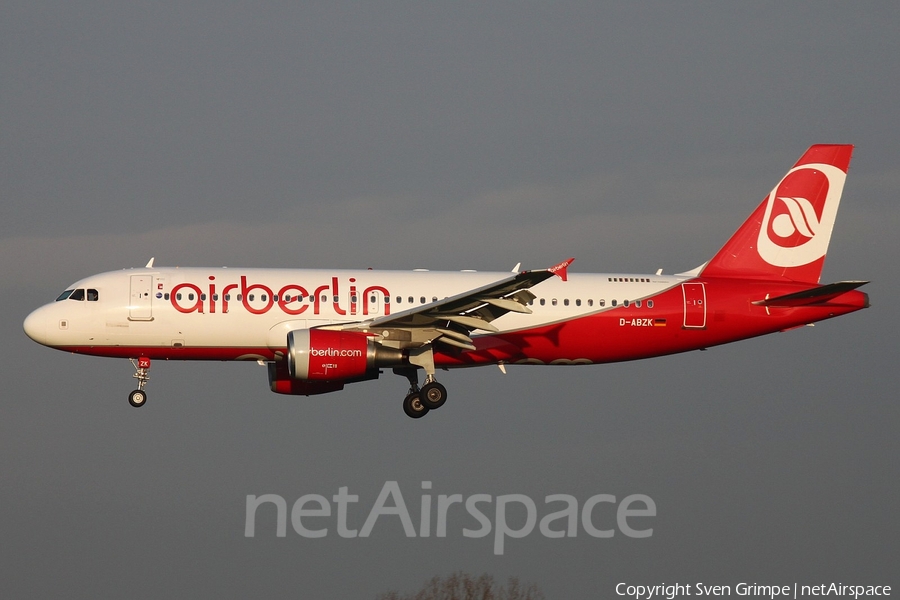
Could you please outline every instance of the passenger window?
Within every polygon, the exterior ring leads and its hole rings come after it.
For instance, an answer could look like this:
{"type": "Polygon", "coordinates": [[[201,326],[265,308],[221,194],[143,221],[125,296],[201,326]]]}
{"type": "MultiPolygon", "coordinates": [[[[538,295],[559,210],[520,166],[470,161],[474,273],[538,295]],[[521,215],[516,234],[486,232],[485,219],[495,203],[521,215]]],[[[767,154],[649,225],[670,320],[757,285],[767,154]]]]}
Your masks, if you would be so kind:
{"type": "Polygon", "coordinates": [[[611,302],[611,306],[615,307],[616,305],[617,307],[617,300],[613,299],[611,302]]]}
{"type": "Polygon", "coordinates": [[[76,289],[71,294],[68,299],[78,301],[84,301],[85,297],[85,289],[76,289]]]}
{"type": "Polygon", "coordinates": [[[641,300],[636,300],[634,304],[635,304],[635,307],[640,308],[642,304],[641,300]]]}
{"type": "Polygon", "coordinates": [[[92,301],[98,301],[99,295],[97,290],[95,289],[87,289],[87,301],[91,302],[92,301]]]}
{"type": "Polygon", "coordinates": [[[411,295],[409,298],[408,296],[408,303],[413,304],[414,304],[414,299],[411,295]]]}
{"type": "Polygon", "coordinates": [[[587,304],[588,302],[588,306],[593,306],[593,299],[588,299],[587,304]]]}
{"type": "Polygon", "coordinates": [[[627,298],[623,303],[624,307],[628,307],[629,305],[629,301],[627,298]]]}
{"type": "Polygon", "coordinates": [[[540,300],[540,305],[543,306],[544,306],[546,301],[544,300],[546,299],[542,298],[540,300]]]}
{"type": "Polygon", "coordinates": [[[558,302],[556,298],[554,298],[551,300],[551,304],[554,306],[556,306],[558,302]]]}
{"type": "Polygon", "coordinates": [[[601,299],[600,301],[599,299],[599,306],[601,307],[605,307],[605,299],[601,299]]]}
{"type": "Polygon", "coordinates": [[[647,301],[647,307],[652,309],[654,305],[654,303],[652,299],[647,301]]]}
{"type": "Polygon", "coordinates": [[[569,306],[569,300],[567,297],[563,302],[565,306],[569,306]]]}
{"type": "Polygon", "coordinates": [[[575,305],[577,306],[581,306],[581,301],[580,299],[576,299],[575,301],[575,305]]]}

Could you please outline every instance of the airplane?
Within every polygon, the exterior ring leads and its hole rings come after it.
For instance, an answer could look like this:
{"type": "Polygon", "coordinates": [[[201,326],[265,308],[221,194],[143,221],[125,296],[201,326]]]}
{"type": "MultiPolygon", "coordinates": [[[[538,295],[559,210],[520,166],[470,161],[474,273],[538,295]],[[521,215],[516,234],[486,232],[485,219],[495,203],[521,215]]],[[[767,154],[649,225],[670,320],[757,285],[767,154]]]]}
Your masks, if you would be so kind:
{"type": "Polygon", "coordinates": [[[520,270],[520,264],[508,273],[406,271],[155,267],[153,258],[144,267],[97,274],[71,284],[56,300],[36,309],[23,321],[26,334],[36,342],[65,352],[130,359],[138,387],[128,395],[131,406],[144,406],[151,360],[251,360],[267,366],[270,389],[278,394],[311,395],[340,391],[345,385],[377,378],[385,368],[408,379],[410,387],[401,404],[408,417],[419,418],[447,402],[447,389],[435,379],[436,370],[489,365],[537,365],[585,365],[634,360],[696,350],[807,325],[869,307],[869,295],[858,290],[867,281],[842,281],[821,286],[819,281],[852,154],[853,145],[815,145],[809,148],[712,259],[691,271],[672,275],[624,273],[569,274],[571,258],[544,270],[520,270]],[[419,370],[426,374],[420,387],[419,370]]]}

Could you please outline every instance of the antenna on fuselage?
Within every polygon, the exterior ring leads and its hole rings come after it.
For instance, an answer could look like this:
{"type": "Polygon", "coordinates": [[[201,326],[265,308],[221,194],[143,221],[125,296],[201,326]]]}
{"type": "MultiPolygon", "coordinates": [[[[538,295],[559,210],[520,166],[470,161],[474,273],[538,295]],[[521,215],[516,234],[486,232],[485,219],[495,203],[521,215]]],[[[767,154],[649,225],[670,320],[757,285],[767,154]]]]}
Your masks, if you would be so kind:
{"type": "Polygon", "coordinates": [[[153,264],[155,259],[155,257],[151,257],[151,258],[145,266],[145,268],[153,268],[153,264]]]}

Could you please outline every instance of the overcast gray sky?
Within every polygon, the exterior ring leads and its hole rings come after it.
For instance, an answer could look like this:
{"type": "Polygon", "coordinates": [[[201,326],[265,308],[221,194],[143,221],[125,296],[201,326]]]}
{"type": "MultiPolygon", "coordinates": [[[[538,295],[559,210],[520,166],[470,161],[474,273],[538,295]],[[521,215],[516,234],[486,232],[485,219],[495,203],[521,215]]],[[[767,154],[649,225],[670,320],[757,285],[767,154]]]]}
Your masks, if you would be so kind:
{"type": "Polygon", "coordinates": [[[86,2],[5,2],[0,27],[0,251],[4,343],[0,365],[0,593],[5,597],[248,597],[371,598],[381,591],[416,589],[430,577],[459,570],[534,581],[549,598],[610,597],[617,582],[852,583],[898,585],[898,327],[890,299],[898,296],[900,157],[900,10],[895,3],[494,3],[130,3],[86,2]],[[30,342],[20,328],[26,314],[84,275],[157,261],[158,265],[409,268],[502,270],[543,267],[575,255],[574,271],[683,271],[708,259],[810,144],[851,142],[857,146],[822,280],[869,279],[872,309],[817,326],[696,353],[628,364],[575,368],[491,368],[444,373],[451,398],[442,410],[413,422],[399,408],[407,382],[393,374],[320,397],[281,397],[268,392],[265,370],[254,364],[156,363],[142,410],[127,405],[132,370],[128,362],[61,354],[30,342]],[[447,538],[407,539],[397,518],[383,517],[368,539],[276,537],[273,513],[259,512],[256,538],[244,537],[246,495],[333,496],[342,486],[361,497],[350,523],[359,529],[385,482],[397,480],[417,524],[422,481],[432,481],[432,494],[527,494],[543,514],[546,495],[647,494],[658,505],[649,539],[544,538],[536,531],[495,556],[491,538],[465,538],[460,530],[478,525],[463,513],[451,518],[447,538]]]}

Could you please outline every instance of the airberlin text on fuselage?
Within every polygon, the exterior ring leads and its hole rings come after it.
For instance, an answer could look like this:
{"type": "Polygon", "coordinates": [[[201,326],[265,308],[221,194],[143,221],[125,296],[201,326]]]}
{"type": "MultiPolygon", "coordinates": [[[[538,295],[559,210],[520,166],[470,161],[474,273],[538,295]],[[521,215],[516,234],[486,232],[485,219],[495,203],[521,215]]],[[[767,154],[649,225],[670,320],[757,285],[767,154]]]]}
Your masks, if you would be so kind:
{"type": "Polygon", "coordinates": [[[183,313],[228,312],[232,299],[240,303],[251,314],[264,314],[276,307],[287,315],[300,315],[311,309],[313,315],[321,314],[322,305],[330,303],[333,311],[339,315],[366,315],[379,310],[370,303],[384,303],[384,314],[390,314],[389,292],[385,287],[377,285],[369,286],[359,294],[355,278],[349,278],[349,292],[346,298],[341,295],[338,277],[332,277],[330,284],[319,285],[310,293],[307,288],[298,284],[287,284],[277,290],[264,284],[248,283],[246,276],[240,276],[240,283],[228,283],[218,289],[215,276],[210,276],[206,291],[196,284],[188,282],[178,284],[173,287],[170,294],[170,302],[175,309],[183,313]],[[259,300],[250,298],[259,293],[259,300]]]}

